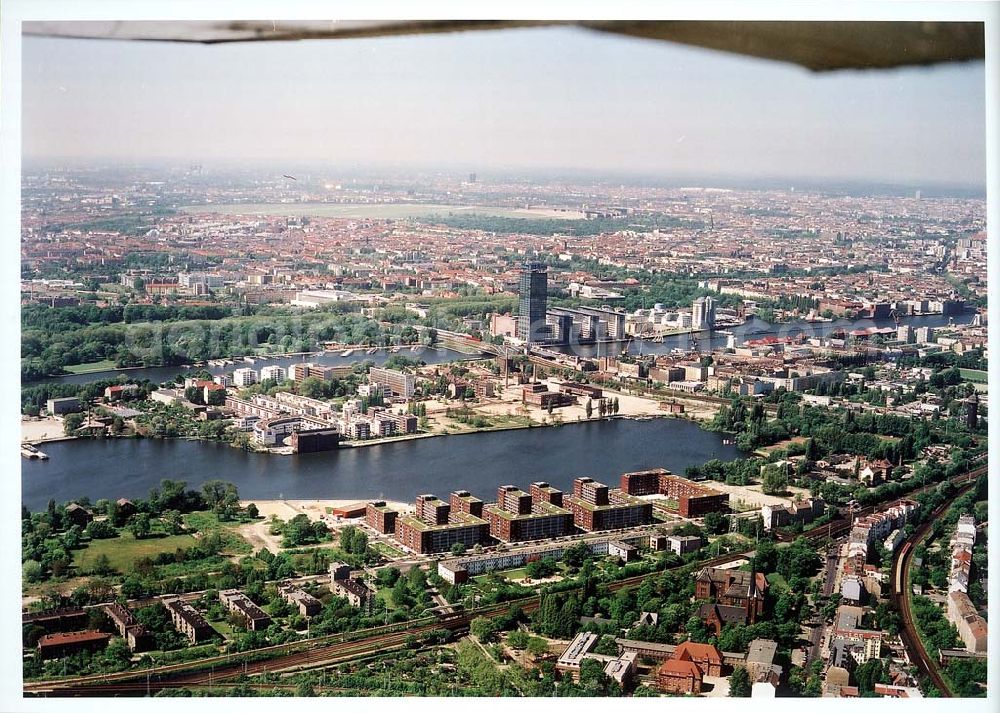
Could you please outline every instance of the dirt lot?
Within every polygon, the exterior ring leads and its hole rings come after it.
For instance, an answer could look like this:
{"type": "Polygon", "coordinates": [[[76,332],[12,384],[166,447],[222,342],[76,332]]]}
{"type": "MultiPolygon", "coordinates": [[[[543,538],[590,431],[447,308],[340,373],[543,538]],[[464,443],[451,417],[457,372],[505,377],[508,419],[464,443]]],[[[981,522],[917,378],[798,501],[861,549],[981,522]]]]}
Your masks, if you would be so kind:
{"type": "Polygon", "coordinates": [[[65,438],[63,422],[53,417],[48,417],[39,419],[28,419],[22,418],[21,425],[21,440],[34,443],[47,440],[60,439],[65,438]]]}
{"type": "MultiPolygon", "coordinates": [[[[304,514],[311,520],[323,520],[332,528],[338,528],[350,522],[338,522],[334,516],[327,514],[326,509],[357,503],[360,500],[249,500],[242,502],[243,507],[252,501],[265,519],[240,526],[236,532],[252,545],[255,552],[266,547],[273,552],[281,550],[281,536],[269,534],[270,521],[272,514],[285,522],[300,514],[304,514]]],[[[402,503],[389,502],[388,504],[398,510],[407,511],[411,510],[412,506],[402,503]]]]}

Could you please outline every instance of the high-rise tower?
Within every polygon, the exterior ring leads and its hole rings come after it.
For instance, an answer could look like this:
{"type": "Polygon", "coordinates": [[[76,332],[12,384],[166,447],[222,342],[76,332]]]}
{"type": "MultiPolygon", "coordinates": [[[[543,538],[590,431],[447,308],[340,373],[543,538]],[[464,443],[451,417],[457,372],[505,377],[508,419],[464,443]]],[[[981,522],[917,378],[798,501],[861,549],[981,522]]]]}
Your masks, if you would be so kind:
{"type": "Polygon", "coordinates": [[[534,262],[526,262],[522,268],[519,281],[519,306],[517,322],[517,337],[526,342],[534,342],[543,341],[549,332],[546,323],[547,291],[547,266],[542,263],[534,262]]]}

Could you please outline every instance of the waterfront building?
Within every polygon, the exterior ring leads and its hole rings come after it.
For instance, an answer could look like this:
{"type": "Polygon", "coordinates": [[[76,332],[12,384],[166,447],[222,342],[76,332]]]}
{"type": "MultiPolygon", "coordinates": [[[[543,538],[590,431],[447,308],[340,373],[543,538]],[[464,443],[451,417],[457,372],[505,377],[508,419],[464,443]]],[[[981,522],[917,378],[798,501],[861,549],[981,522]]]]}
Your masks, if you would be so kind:
{"type": "Polygon", "coordinates": [[[249,368],[240,368],[233,371],[233,382],[236,387],[243,388],[258,383],[258,374],[256,370],[249,368]]]}
{"type": "Polygon", "coordinates": [[[467,547],[488,543],[490,526],[486,520],[459,509],[452,512],[450,504],[444,502],[430,494],[417,496],[415,503],[417,512],[412,516],[397,516],[395,523],[395,539],[409,549],[419,554],[449,551],[455,544],[460,543],[467,547]]]}
{"type": "Polygon", "coordinates": [[[263,367],[260,371],[260,377],[262,381],[271,380],[278,382],[285,380],[286,372],[285,368],[279,365],[271,365],[263,367]]]}
{"type": "Polygon", "coordinates": [[[379,385],[387,392],[408,399],[413,396],[415,389],[415,376],[411,374],[396,370],[377,367],[371,367],[368,374],[370,383],[379,385]]]}
{"type": "MultiPolygon", "coordinates": [[[[485,517],[490,524],[490,535],[496,539],[507,542],[548,539],[566,536],[573,532],[573,516],[572,512],[550,501],[552,497],[557,497],[561,502],[561,491],[557,496],[549,489],[544,493],[549,499],[541,499],[536,502],[533,495],[524,492],[512,485],[505,485],[498,488],[497,503],[485,506],[485,517]]],[[[536,488],[540,493],[542,488],[536,488]]]]}
{"type": "Polygon", "coordinates": [[[575,526],[586,531],[620,529],[648,524],[652,521],[652,504],[630,496],[619,489],[610,490],[607,485],[599,483],[588,477],[574,479],[574,491],[572,496],[564,496],[564,505],[573,513],[575,526]]]}
{"type": "Polygon", "coordinates": [[[697,298],[693,303],[692,308],[692,328],[697,330],[704,329],[714,329],[716,319],[715,306],[715,301],[710,297],[706,296],[697,298]]]}
{"type": "Polygon", "coordinates": [[[377,532],[381,534],[395,534],[395,525],[398,512],[387,505],[385,501],[380,500],[370,502],[366,504],[365,522],[377,532]]]}

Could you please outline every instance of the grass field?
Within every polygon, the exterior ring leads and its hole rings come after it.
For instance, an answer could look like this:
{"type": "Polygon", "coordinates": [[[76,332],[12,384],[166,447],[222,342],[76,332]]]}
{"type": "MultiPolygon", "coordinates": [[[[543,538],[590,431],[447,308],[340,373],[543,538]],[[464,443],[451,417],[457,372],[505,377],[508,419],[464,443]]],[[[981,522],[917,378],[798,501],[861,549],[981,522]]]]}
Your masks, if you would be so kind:
{"type": "Polygon", "coordinates": [[[771,573],[766,576],[768,582],[774,593],[786,592],[790,590],[788,583],[782,575],[777,573],[771,573]]]}
{"type": "Polygon", "coordinates": [[[96,559],[102,554],[107,556],[112,567],[121,573],[127,573],[135,561],[143,557],[152,557],[163,552],[173,552],[179,547],[185,548],[193,546],[196,542],[195,538],[189,535],[175,535],[137,540],[129,533],[116,538],[92,541],[86,548],[74,551],[73,564],[79,570],[84,572],[89,571],[96,559]]]}
{"type": "Polygon", "coordinates": [[[69,365],[64,367],[67,372],[74,374],[80,374],[94,372],[106,371],[115,369],[116,365],[115,360],[100,360],[102,361],[73,365],[69,365]]]}
{"type": "Polygon", "coordinates": [[[456,206],[437,204],[348,204],[316,203],[280,204],[226,204],[187,206],[180,208],[183,213],[212,213],[242,215],[258,214],[277,216],[303,216],[347,218],[403,219],[452,214],[474,214],[508,218],[521,218],[567,220],[578,220],[584,218],[583,214],[574,210],[530,209],[478,206],[456,206]]]}
{"type": "Polygon", "coordinates": [[[777,450],[785,449],[794,444],[804,444],[807,438],[803,436],[796,436],[792,438],[780,441],[779,442],[769,446],[759,448],[753,453],[764,455],[765,457],[770,453],[777,450]]]}
{"type": "Polygon", "coordinates": [[[959,371],[961,377],[967,381],[986,383],[988,380],[988,372],[979,370],[972,369],[960,368],[959,371]]]}
{"type": "Polygon", "coordinates": [[[370,547],[384,556],[390,558],[405,557],[405,552],[383,542],[370,542],[370,547]]]}
{"type": "Polygon", "coordinates": [[[222,538],[224,545],[223,553],[228,554],[249,554],[252,550],[252,546],[238,534],[234,530],[244,523],[234,521],[220,522],[217,515],[210,511],[197,511],[183,515],[183,521],[185,525],[207,535],[213,532],[218,532],[222,538]]]}

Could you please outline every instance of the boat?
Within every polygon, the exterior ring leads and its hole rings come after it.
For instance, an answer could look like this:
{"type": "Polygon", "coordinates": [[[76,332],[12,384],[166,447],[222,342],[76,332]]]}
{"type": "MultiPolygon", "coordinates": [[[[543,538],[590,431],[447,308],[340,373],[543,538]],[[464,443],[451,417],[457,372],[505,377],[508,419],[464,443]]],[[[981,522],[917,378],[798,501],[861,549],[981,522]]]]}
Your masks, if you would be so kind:
{"type": "Polygon", "coordinates": [[[400,347],[398,346],[394,346],[391,348],[391,352],[393,353],[397,353],[400,351],[400,347]]]}
{"type": "Polygon", "coordinates": [[[374,354],[378,351],[378,347],[373,347],[367,350],[367,354],[370,355],[374,354]]]}
{"type": "Polygon", "coordinates": [[[412,345],[410,349],[411,352],[416,352],[418,348],[418,346],[416,345],[412,345]]]}
{"type": "Polygon", "coordinates": [[[341,353],[341,357],[347,357],[351,356],[354,350],[352,349],[347,349],[341,353]]]}
{"type": "Polygon", "coordinates": [[[21,456],[30,459],[46,460],[49,459],[48,455],[40,451],[35,447],[28,443],[22,443],[21,448],[21,456]]]}

